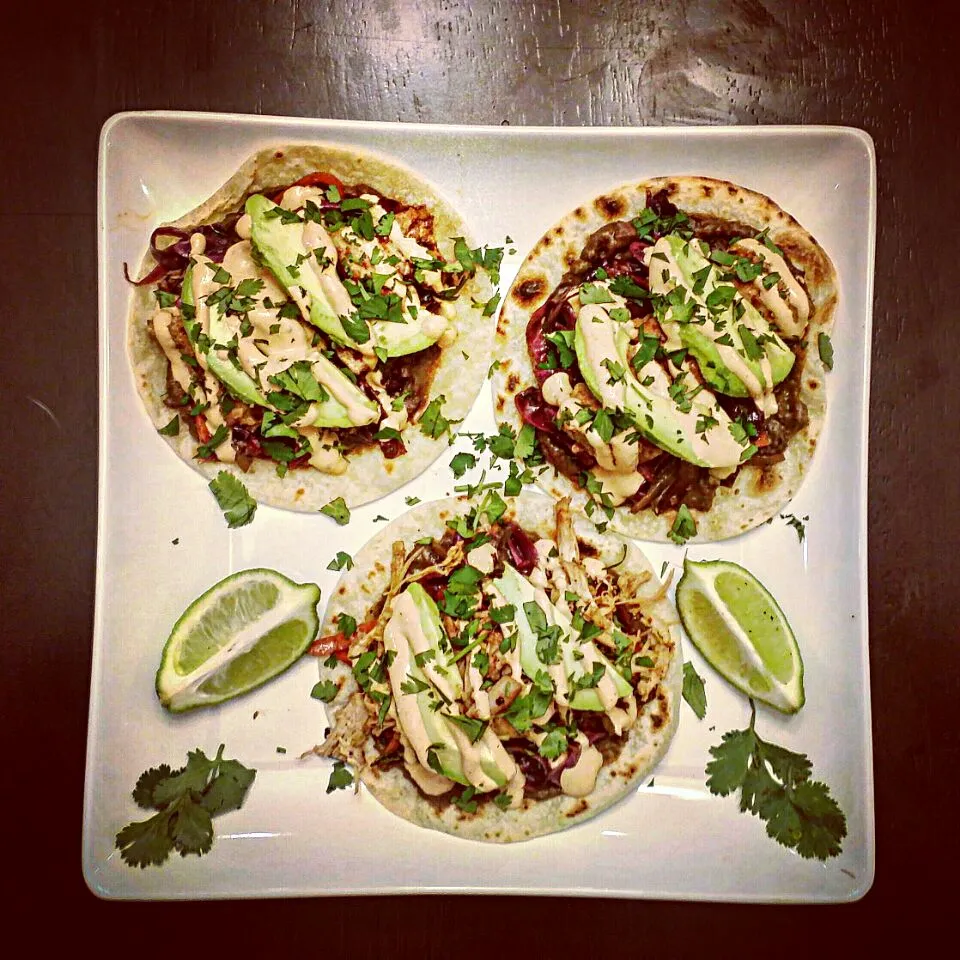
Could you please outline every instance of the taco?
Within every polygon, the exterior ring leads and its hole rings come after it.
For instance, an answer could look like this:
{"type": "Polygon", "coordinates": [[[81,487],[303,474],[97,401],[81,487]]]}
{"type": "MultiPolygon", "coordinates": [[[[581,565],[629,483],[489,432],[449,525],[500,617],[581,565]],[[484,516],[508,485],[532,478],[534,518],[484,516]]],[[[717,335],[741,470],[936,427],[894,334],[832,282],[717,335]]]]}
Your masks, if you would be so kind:
{"type": "Polygon", "coordinates": [[[448,446],[443,432],[468,412],[488,365],[493,323],[483,314],[492,292],[484,267],[495,276],[501,251],[471,249],[462,220],[430,183],[393,161],[353,147],[326,144],[288,146],[255,153],[212,197],[176,221],[156,228],[141,268],[129,320],[128,341],[137,387],[155,425],[184,460],[209,477],[225,469],[239,477],[257,501],[309,512],[340,496],[352,506],[392,491],[425,469],[448,446]]]}
{"type": "Polygon", "coordinates": [[[476,840],[508,843],[555,832],[590,818],[633,791],[663,756],[677,727],[682,669],[677,617],[662,584],[637,546],[616,534],[600,534],[593,523],[570,512],[569,503],[528,494],[508,502],[491,492],[477,504],[454,499],[422,504],[400,518],[364,547],[336,589],[312,652],[322,658],[321,678],[331,698],[329,735],[314,752],[348,763],[373,795],[392,812],[419,825],[476,840]]]}
{"type": "Polygon", "coordinates": [[[814,238],[770,198],[730,182],[680,175],[620,187],[573,211],[543,236],[525,260],[507,296],[497,330],[498,369],[494,375],[495,412],[502,424],[535,431],[539,455],[548,462],[538,481],[553,496],[571,496],[575,505],[590,512],[601,505],[617,530],[645,540],[719,540],[739,534],[774,516],[795,494],[811,463],[826,412],[825,364],[833,364],[828,335],[837,301],[837,278],[830,259],[814,238]]]}

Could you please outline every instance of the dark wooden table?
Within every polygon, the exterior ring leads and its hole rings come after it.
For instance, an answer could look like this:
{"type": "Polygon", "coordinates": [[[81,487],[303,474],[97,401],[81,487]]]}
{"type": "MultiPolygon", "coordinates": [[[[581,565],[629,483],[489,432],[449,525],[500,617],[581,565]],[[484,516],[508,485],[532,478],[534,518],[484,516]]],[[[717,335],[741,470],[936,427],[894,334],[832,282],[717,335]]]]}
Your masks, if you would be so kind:
{"type": "Polygon", "coordinates": [[[362,0],[219,3],[183,0],[169,3],[22,4],[4,20],[0,232],[4,405],[2,619],[3,798],[8,917],[40,941],[61,935],[134,953],[149,941],[176,943],[189,932],[241,947],[433,956],[496,950],[540,956],[693,952],[695,946],[773,950],[789,943],[823,945],[826,931],[887,931],[906,923],[929,932],[951,876],[960,739],[957,734],[960,543],[958,324],[955,226],[960,221],[957,27],[948,3],[758,0],[662,0],[615,3],[362,0]],[[80,870],[80,825],[95,572],[97,444],[96,150],[100,124],[116,110],[168,108],[379,120],[566,125],[825,123],[863,127],[877,142],[879,189],[871,412],[869,589],[877,828],[876,885],[860,903],[832,910],[635,902],[436,898],[302,901],[145,906],[99,902],[85,889],[80,870]]]}

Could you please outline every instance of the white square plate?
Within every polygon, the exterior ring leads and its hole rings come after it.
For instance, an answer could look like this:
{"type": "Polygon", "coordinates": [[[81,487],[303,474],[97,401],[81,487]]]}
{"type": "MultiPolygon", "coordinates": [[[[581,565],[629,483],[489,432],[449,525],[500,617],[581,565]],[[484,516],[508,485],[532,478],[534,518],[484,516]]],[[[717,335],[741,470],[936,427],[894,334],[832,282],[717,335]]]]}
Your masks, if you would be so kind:
{"type": "MultiPolygon", "coordinates": [[[[99,175],[100,393],[99,536],[93,666],[84,812],[83,870],[90,889],[108,898],[203,898],[446,891],[769,901],[840,901],[860,898],[873,883],[874,842],[866,576],[867,419],[875,216],[875,162],[871,139],[859,130],[824,127],[684,128],[537,128],[432,126],[177,113],[116,115],[102,129],[99,175]],[[338,577],[326,567],[338,549],[352,553],[405,508],[404,497],[437,498],[452,492],[448,455],[403,489],[355,511],[349,525],[261,506],[252,525],[230,532],[202,478],[179,460],[155,433],[137,395],[124,346],[129,294],[121,264],[138,265],[154,225],[178,216],[212,193],[252,151],[269,144],[310,140],[351,143],[395,156],[434,182],[459,207],[480,243],[507,246],[501,288],[506,290],[524,255],[545,229],[571,209],[618,184],[650,176],[689,173],[728,179],[771,196],[813,233],[834,260],[841,283],[826,427],[810,474],[786,512],[808,518],[804,540],[780,518],[731,541],[689,548],[692,558],[727,558],[759,574],[793,624],[805,659],[806,706],[792,719],[761,709],[756,724],[762,737],[811,756],[815,777],[828,783],[848,819],[842,855],[825,863],[805,860],[766,837],[762,822],[737,810],[737,799],[712,797],[704,785],[709,746],[750,721],[747,701],[718,678],[688,644],[683,651],[706,679],[709,708],[703,722],[683,705],[680,730],[654,778],[605,814],[560,834],[510,846],[484,845],[424,830],[392,816],[364,792],[326,794],[328,762],[297,757],[323,738],[323,706],[309,696],[317,671],[309,657],[260,690],[218,708],[175,717],[163,712],[153,692],[154,675],[168,630],[191,600],[230,572],[254,566],[272,567],[299,581],[316,581],[329,598],[338,577]],[[114,847],[114,835],[127,821],[144,818],[129,795],[141,771],[164,762],[176,766],[197,746],[212,756],[218,745],[259,773],[243,809],[217,819],[212,852],[140,871],[124,865],[114,847]]],[[[463,430],[496,432],[486,384],[463,430]]],[[[644,545],[654,564],[682,562],[683,550],[671,545],[644,545]]],[[[471,449],[465,437],[450,450],[471,449]]]]}

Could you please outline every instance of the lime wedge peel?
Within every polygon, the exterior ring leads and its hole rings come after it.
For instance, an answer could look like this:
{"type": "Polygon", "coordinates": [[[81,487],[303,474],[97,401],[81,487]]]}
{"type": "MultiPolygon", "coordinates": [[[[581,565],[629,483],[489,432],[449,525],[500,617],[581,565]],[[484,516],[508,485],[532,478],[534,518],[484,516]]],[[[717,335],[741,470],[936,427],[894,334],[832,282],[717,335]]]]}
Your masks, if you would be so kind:
{"type": "Polygon", "coordinates": [[[802,657],[794,634],[786,618],[773,596],[749,571],[730,561],[692,561],[685,558],[683,575],[677,587],[676,603],[684,628],[697,649],[720,675],[747,695],[787,714],[797,712],[805,703],[802,657]]]}
{"type": "Polygon", "coordinates": [[[304,652],[317,633],[320,624],[316,609],[321,593],[315,584],[298,584],[278,572],[262,567],[232,574],[203,593],[180,615],[164,647],[154,686],[162,705],[173,713],[219,703],[255,688],[290,667],[304,652]]]}

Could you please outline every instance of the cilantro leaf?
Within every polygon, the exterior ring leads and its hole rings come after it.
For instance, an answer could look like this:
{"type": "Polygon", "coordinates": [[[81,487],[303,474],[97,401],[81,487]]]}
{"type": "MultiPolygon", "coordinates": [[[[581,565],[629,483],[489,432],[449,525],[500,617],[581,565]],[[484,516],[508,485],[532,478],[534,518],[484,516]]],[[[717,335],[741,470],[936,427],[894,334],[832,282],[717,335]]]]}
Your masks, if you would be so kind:
{"type": "Polygon", "coordinates": [[[366,320],[361,317],[357,312],[353,314],[341,316],[340,320],[343,327],[344,331],[350,339],[359,344],[366,343],[370,338],[369,328],[366,320]]]}
{"type": "Polygon", "coordinates": [[[810,780],[812,765],[806,756],[765,741],[755,733],[756,711],[751,700],[752,712],[748,729],[725,733],[720,744],[709,750],[714,759],[706,767],[708,790],[723,797],[740,789],[740,810],[754,814],[765,821],[768,836],[806,858],[825,860],[840,853],[847,830],[846,818],[825,783],[810,780]]]}
{"type": "Polygon", "coordinates": [[[467,470],[471,469],[476,466],[477,460],[474,455],[466,452],[460,452],[455,455],[450,462],[450,466],[455,478],[461,478],[467,470]]]}
{"type": "Polygon", "coordinates": [[[456,714],[442,714],[445,718],[459,727],[465,732],[471,743],[476,743],[482,736],[488,725],[489,722],[462,715],[456,714]]]}
{"type": "Polygon", "coordinates": [[[706,768],[708,789],[713,793],[722,796],[728,795],[742,786],[756,745],[756,737],[752,728],[741,731],[732,731],[724,734],[720,745],[710,748],[710,753],[715,759],[709,762],[706,768]]]}
{"type": "Polygon", "coordinates": [[[115,843],[125,863],[142,868],[151,865],[161,865],[174,849],[184,857],[189,854],[202,855],[210,850],[214,836],[211,817],[240,808],[257,773],[236,761],[223,759],[224,746],[220,745],[216,757],[211,761],[199,749],[188,754],[188,764],[183,768],[174,772],[165,764],[141,774],[132,794],[138,805],[159,811],[148,819],[128,824],[116,834],[115,843]]]}
{"type": "Polygon", "coordinates": [[[175,414],[171,420],[164,426],[158,429],[158,434],[165,436],[177,436],[179,433],[179,429],[180,419],[179,414],[175,414]]]}
{"type": "Polygon", "coordinates": [[[556,759],[567,750],[568,740],[566,730],[561,727],[550,731],[541,742],[539,748],[539,754],[547,759],[556,759]]]}
{"type": "Polygon", "coordinates": [[[689,538],[695,536],[697,532],[697,528],[696,523],[686,504],[681,504],[678,510],[673,524],[671,528],[668,532],[668,537],[676,544],[681,545],[686,542],[689,538]]]}
{"type": "Polygon", "coordinates": [[[310,696],[315,699],[325,702],[330,702],[336,697],[338,690],[336,683],[331,680],[320,680],[312,688],[310,696]]]}
{"type": "Polygon", "coordinates": [[[132,793],[133,798],[139,807],[146,809],[162,809],[153,799],[153,791],[157,784],[166,779],[172,774],[169,765],[164,764],[156,768],[152,768],[142,773],[132,793]]]}
{"type": "Polygon", "coordinates": [[[707,702],[703,679],[697,672],[693,664],[688,661],[683,664],[683,678],[682,697],[701,721],[706,714],[707,702]]]}
{"type": "Polygon", "coordinates": [[[343,551],[338,551],[334,559],[328,564],[327,569],[332,571],[349,570],[353,568],[353,561],[351,556],[343,551]]]}
{"type": "Polygon", "coordinates": [[[334,519],[338,525],[345,525],[349,523],[350,519],[350,511],[345,502],[344,497],[339,497],[331,501],[321,508],[320,512],[334,519]]]}
{"type": "Polygon", "coordinates": [[[825,368],[829,371],[833,370],[834,358],[834,353],[832,343],[828,334],[822,332],[818,334],[818,352],[821,360],[825,368]]]}
{"type": "Polygon", "coordinates": [[[354,779],[352,774],[342,761],[334,761],[334,766],[328,781],[328,784],[325,792],[328,794],[339,789],[344,789],[352,784],[354,779]]]}
{"type": "Polygon", "coordinates": [[[208,486],[213,493],[220,508],[223,512],[229,528],[234,528],[244,526],[253,520],[257,507],[257,503],[249,494],[244,484],[237,478],[225,470],[221,470],[208,486]]]}
{"type": "Polygon", "coordinates": [[[421,431],[427,436],[433,439],[438,439],[450,430],[451,422],[441,414],[442,406],[445,401],[445,397],[441,395],[431,401],[422,415],[420,423],[421,431]]]}
{"type": "Polygon", "coordinates": [[[530,457],[534,451],[536,443],[536,435],[534,427],[529,424],[524,424],[519,433],[514,448],[514,455],[517,459],[524,460],[530,457]]]}

